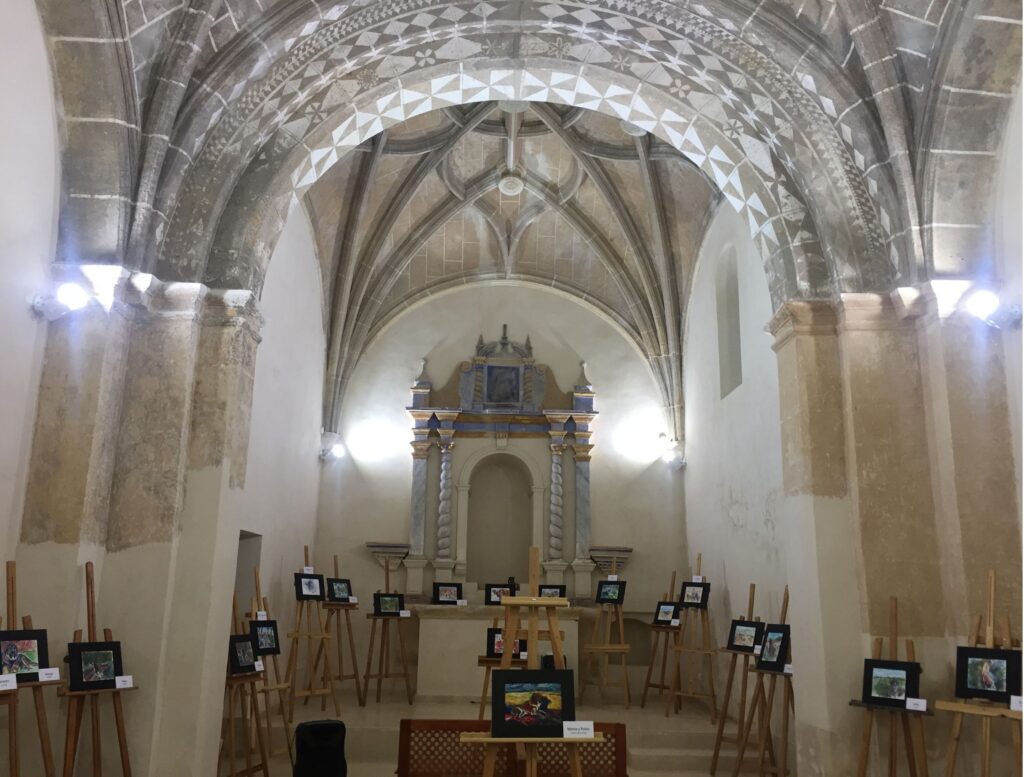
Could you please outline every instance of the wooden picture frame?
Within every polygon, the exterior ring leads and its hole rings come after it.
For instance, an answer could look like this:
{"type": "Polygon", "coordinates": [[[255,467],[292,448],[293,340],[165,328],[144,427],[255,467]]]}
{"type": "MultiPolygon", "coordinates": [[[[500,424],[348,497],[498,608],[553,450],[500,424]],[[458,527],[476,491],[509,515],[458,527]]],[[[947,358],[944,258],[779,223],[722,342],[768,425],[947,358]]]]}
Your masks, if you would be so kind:
{"type": "Polygon", "coordinates": [[[519,586],[517,583],[515,592],[512,592],[507,582],[505,583],[489,583],[485,584],[485,596],[484,601],[485,605],[501,606],[501,596],[511,596],[518,592],[519,586]]]}
{"type": "Polygon", "coordinates": [[[243,635],[231,635],[229,643],[229,665],[231,675],[251,674],[257,671],[255,664],[259,657],[255,644],[249,634],[243,635]]]}
{"type": "Polygon", "coordinates": [[[1009,703],[1011,696],[1021,695],[1021,651],[997,648],[958,646],[956,666],[956,697],[966,699],[982,699],[999,703],[1009,703]]]}
{"type": "Polygon", "coordinates": [[[869,706],[881,706],[902,709],[906,709],[906,698],[919,698],[919,685],[921,666],[915,662],[872,659],[865,659],[864,664],[862,687],[862,703],[869,706]]]}
{"type": "Polygon", "coordinates": [[[672,621],[679,618],[680,607],[679,602],[667,601],[659,601],[656,606],[652,623],[657,626],[673,626],[672,621]]]}
{"type": "Polygon", "coordinates": [[[685,608],[706,609],[708,606],[710,591],[710,582],[700,582],[684,581],[680,590],[679,599],[680,607],[685,608]]]}
{"type": "Polygon", "coordinates": [[[566,598],[567,586],[563,584],[542,584],[538,586],[538,596],[541,598],[566,598]]]}
{"type": "Polygon", "coordinates": [[[48,638],[46,630],[30,629],[0,631],[0,673],[5,674],[14,674],[18,684],[38,682],[40,669],[49,668],[48,638]]]}
{"type": "Polygon", "coordinates": [[[324,577],[322,575],[306,573],[294,573],[294,582],[297,601],[324,601],[325,595],[324,577]]]}
{"type": "Polygon", "coordinates": [[[435,605],[445,605],[456,606],[459,600],[463,600],[463,592],[462,583],[456,582],[435,582],[433,584],[432,598],[431,603],[435,605]]]}
{"type": "Polygon", "coordinates": [[[69,690],[73,692],[114,689],[116,685],[116,677],[123,675],[121,642],[96,642],[73,642],[68,644],[69,678],[69,690]]]}
{"type": "Polygon", "coordinates": [[[597,604],[623,605],[626,586],[626,581],[619,581],[603,580],[598,582],[597,590],[595,600],[597,604]]]}
{"type": "Polygon", "coordinates": [[[761,651],[758,655],[756,668],[760,671],[783,672],[788,660],[790,636],[790,626],[786,624],[766,624],[761,645],[761,651]]]}
{"type": "Polygon", "coordinates": [[[728,649],[753,654],[756,648],[763,643],[765,623],[760,621],[751,621],[740,619],[735,619],[731,623],[727,645],[728,649]]]}
{"type": "Polygon", "coordinates": [[[374,615],[386,617],[400,617],[401,611],[405,609],[404,600],[404,595],[400,594],[375,592],[374,595],[374,615]]]}
{"type": "Polygon", "coordinates": [[[277,622],[273,620],[252,620],[250,624],[250,632],[249,636],[257,656],[274,655],[280,655],[282,651],[279,636],[277,622]]]}
{"type": "Polygon", "coordinates": [[[326,601],[330,603],[348,603],[352,594],[352,587],[350,579],[340,578],[326,578],[326,584],[325,589],[326,597],[326,601]]]}
{"type": "Polygon", "coordinates": [[[519,669],[515,670],[495,670],[492,675],[492,737],[528,738],[563,737],[562,722],[575,720],[575,706],[573,674],[572,670],[540,670],[519,669]]]}

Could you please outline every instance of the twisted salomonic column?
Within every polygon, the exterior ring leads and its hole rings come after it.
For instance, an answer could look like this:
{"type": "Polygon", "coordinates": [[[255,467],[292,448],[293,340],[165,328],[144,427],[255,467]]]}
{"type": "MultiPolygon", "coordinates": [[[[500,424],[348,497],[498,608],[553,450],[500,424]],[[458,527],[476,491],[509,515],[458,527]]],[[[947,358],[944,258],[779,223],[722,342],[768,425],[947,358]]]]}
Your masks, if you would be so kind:
{"type": "Polygon", "coordinates": [[[448,559],[452,557],[451,540],[451,515],[452,511],[451,498],[452,489],[451,476],[451,463],[454,440],[450,439],[444,439],[439,443],[441,451],[440,480],[440,488],[437,533],[437,559],[448,559]]]}
{"type": "Polygon", "coordinates": [[[550,560],[562,560],[562,555],[564,526],[563,511],[563,487],[562,456],[566,446],[559,444],[551,444],[551,484],[549,508],[549,520],[548,555],[550,560]]]}

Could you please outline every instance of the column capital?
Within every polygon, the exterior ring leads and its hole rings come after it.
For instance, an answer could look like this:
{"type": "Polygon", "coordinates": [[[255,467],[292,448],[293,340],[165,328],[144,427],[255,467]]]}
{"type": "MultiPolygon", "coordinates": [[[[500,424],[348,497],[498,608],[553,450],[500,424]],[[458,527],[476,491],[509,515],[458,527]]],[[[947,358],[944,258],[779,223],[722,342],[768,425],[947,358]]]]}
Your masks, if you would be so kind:
{"type": "Polygon", "coordinates": [[[573,449],[576,461],[579,462],[589,462],[591,459],[591,452],[595,446],[590,444],[573,444],[573,449]]]}
{"type": "Polygon", "coordinates": [[[414,459],[426,459],[428,456],[430,448],[433,446],[433,442],[428,440],[417,439],[409,443],[413,450],[412,455],[414,459]]]}
{"type": "Polygon", "coordinates": [[[795,335],[835,335],[838,318],[834,303],[828,300],[791,300],[784,303],[767,324],[765,330],[774,337],[773,349],[777,351],[795,335]]]}

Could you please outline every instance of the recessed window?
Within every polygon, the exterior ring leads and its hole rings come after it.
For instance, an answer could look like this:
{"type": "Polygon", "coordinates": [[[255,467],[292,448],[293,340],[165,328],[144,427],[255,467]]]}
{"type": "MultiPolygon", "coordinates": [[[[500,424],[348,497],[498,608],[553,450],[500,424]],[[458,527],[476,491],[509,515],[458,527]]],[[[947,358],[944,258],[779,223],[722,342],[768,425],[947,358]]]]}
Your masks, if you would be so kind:
{"type": "Polygon", "coordinates": [[[720,377],[720,395],[724,398],[742,383],[742,366],[739,298],[736,254],[733,246],[728,246],[722,251],[716,270],[716,304],[718,331],[718,342],[720,377]]]}

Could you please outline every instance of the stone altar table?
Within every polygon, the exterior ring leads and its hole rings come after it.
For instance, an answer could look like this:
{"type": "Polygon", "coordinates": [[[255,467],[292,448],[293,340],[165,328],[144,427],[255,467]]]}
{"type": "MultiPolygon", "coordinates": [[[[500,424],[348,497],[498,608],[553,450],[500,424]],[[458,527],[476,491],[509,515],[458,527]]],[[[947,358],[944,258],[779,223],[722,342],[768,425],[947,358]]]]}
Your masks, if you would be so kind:
{"type": "MultiPolygon", "coordinates": [[[[469,700],[478,701],[485,670],[477,666],[477,658],[485,653],[487,628],[491,627],[493,619],[498,618],[500,627],[504,614],[503,607],[475,604],[460,606],[421,604],[414,607],[419,626],[417,668],[417,699],[430,701],[469,700]]],[[[559,609],[560,628],[566,636],[563,642],[568,669],[573,669],[577,676],[580,668],[579,651],[579,621],[584,609],[577,607],[559,609]]],[[[550,652],[550,644],[543,643],[542,654],[550,652]]]]}

